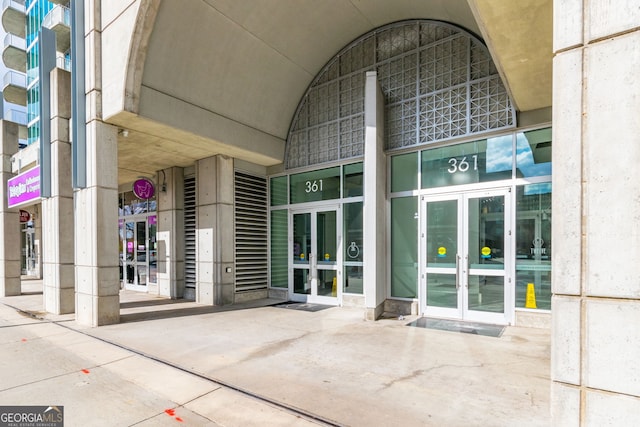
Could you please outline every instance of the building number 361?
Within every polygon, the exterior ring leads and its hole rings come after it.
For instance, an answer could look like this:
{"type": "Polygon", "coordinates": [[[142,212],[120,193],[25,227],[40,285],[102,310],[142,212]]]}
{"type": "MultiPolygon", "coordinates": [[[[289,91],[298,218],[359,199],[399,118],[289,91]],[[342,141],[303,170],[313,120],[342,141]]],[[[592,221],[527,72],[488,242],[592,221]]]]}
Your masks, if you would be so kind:
{"type": "Polygon", "coordinates": [[[478,155],[472,155],[471,160],[472,166],[470,163],[467,159],[467,156],[465,156],[460,159],[454,157],[449,159],[448,162],[450,166],[447,170],[451,175],[457,172],[466,172],[472,167],[472,170],[477,171],[478,169],[478,155]]]}

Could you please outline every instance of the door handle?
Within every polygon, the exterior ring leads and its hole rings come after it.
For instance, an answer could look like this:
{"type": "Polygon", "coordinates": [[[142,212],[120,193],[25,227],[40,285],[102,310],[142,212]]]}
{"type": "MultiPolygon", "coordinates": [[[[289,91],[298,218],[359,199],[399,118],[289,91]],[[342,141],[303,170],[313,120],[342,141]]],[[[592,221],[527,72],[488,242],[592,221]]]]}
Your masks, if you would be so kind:
{"type": "Polygon", "coordinates": [[[458,253],[456,256],[456,275],[455,273],[456,281],[456,290],[458,290],[460,285],[460,263],[461,257],[458,253]]]}
{"type": "Polygon", "coordinates": [[[465,286],[468,290],[469,284],[470,266],[470,265],[469,254],[465,255],[466,270],[465,279],[465,286]]]}

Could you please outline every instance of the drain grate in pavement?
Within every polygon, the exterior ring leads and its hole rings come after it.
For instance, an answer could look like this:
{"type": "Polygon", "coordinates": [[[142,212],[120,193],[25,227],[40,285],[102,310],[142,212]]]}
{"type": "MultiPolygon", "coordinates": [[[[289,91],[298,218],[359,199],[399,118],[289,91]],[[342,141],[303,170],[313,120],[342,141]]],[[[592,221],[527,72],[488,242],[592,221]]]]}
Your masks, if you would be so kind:
{"type": "Polygon", "coordinates": [[[409,326],[448,331],[466,333],[494,337],[500,337],[504,331],[505,327],[504,325],[498,325],[478,323],[460,321],[456,320],[440,319],[422,317],[406,325],[409,326]]]}
{"type": "Polygon", "coordinates": [[[290,309],[302,311],[315,312],[329,308],[333,307],[329,305],[313,304],[309,303],[293,302],[284,302],[286,303],[281,303],[273,305],[273,307],[290,309]]]}

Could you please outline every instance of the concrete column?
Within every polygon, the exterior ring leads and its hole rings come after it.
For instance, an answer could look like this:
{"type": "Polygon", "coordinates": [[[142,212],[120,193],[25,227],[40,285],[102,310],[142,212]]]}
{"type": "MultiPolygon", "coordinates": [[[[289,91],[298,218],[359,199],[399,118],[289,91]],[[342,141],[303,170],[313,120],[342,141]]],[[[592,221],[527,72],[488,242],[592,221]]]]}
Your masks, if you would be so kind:
{"type": "Polygon", "coordinates": [[[71,81],[69,72],[56,68],[51,71],[51,176],[51,197],[42,200],[42,226],[44,235],[42,253],[44,310],[51,313],[60,314],[72,313],[75,309],[75,286],[73,192],[71,181],[71,147],[69,135],[69,120],[71,116],[71,81]]]}
{"type": "Polygon", "coordinates": [[[21,294],[21,272],[20,261],[21,251],[19,209],[8,209],[7,181],[14,176],[11,166],[11,156],[18,151],[18,124],[0,120],[0,199],[0,296],[13,296],[21,294]]]}
{"type": "Polygon", "coordinates": [[[175,299],[183,297],[185,284],[184,277],[184,172],[182,168],[174,167],[158,172],[157,177],[157,193],[158,209],[157,213],[158,273],[158,295],[167,296],[175,299]]]}
{"type": "Polygon", "coordinates": [[[117,226],[118,222],[117,157],[117,127],[109,125],[97,120],[92,120],[87,125],[87,188],[76,190],[74,195],[75,231],[76,319],[78,323],[91,326],[105,325],[119,322],[119,291],[120,287],[118,253],[118,239],[117,226]]]}
{"type": "Polygon", "coordinates": [[[610,2],[602,0],[588,1],[574,0],[554,3],[553,163],[553,212],[561,214],[554,216],[553,227],[554,254],[553,262],[552,361],[552,424],[560,426],[599,425],[636,425],[640,413],[640,329],[635,326],[640,323],[640,187],[640,120],[640,81],[637,76],[640,65],[640,10],[635,0],[622,0],[612,8],[610,2]]]}
{"type": "Polygon", "coordinates": [[[234,185],[233,158],[219,155],[198,161],[196,165],[197,200],[197,241],[196,245],[197,259],[197,279],[196,302],[211,305],[233,304],[234,292],[233,274],[234,250],[234,212],[233,208],[234,196],[234,185]]]}
{"type": "Polygon", "coordinates": [[[364,188],[363,237],[364,252],[363,257],[364,272],[363,277],[366,312],[364,317],[368,320],[375,320],[383,313],[386,296],[386,267],[387,263],[386,252],[386,165],[384,151],[384,98],[378,81],[376,72],[367,72],[365,86],[365,128],[364,188]]]}

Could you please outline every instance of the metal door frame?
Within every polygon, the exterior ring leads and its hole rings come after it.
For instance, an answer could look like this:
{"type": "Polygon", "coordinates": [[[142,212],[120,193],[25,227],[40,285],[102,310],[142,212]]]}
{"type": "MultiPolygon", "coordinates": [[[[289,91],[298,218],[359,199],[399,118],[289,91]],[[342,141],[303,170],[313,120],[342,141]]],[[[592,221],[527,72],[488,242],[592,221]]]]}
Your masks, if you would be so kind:
{"type": "Polygon", "coordinates": [[[293,209],[289,209],[289,216],[288,239],[289,244],[288,255],[289,260],[288,265],[288,289],[289,299],[293,301],[315,303],[331,305],[341,305],[342,297],[342,266],[343,262],[342,231],[343,226],[342,217],[342,210],[340,204],[313,204],[305,207],[301,207],[293,209]],[[306,269],[298,267],[294,263],[294,244],[293,240],[294,226],[294,215],[303,214],[311,214],[311,240],[312,250],[317,251],[317,244],[318,240],[317,231],[317,214],[321,212],[329,212],[333,210],[336,214],[336,261],[335,266],[328,266],[318,267],[317,258],[315,253],[309,260],[309,269],[311,292],[310,294],[300,294],[294,292],[294,269],[306,269]],[[332,270],[336,271],[336,296],[323,296],[317,294],[317,270],[332,270]]]}
{"type": "Polygon", "coordinates": [[[420,280],[419,295],[420,313],[426,316],[449,318],[466,321],[474,321],[501,324],[509,324],[513,322],[514,314],[514,282],[513,277],[514,251],[512,225],[512,194],[510,186],[498,188],[426,195],[420,196],[419,253],[419,276],[420,280]],[[451,274],[451,268],[445,268],[427,267],[426,245],[427,241],[427,203],[442,201],[453,200],[458,200],[457,219],[458,232],[457,237],[458,252],[455,257],[456,284],[458,288],[457,299],[457,308],[448,308],[427,306],[427,272],[451,274]],[[504,224],[504,269],[500,270],[470,269],[468,256],[469,214],[469,200],[488,196],[504,196],[504,211],[502,212],[504,224]],[[481,274],[488,276],[504,276],[504,313],[498,313],[477,311],[468,309],[469,295],[469,276],[481,274]]]}

